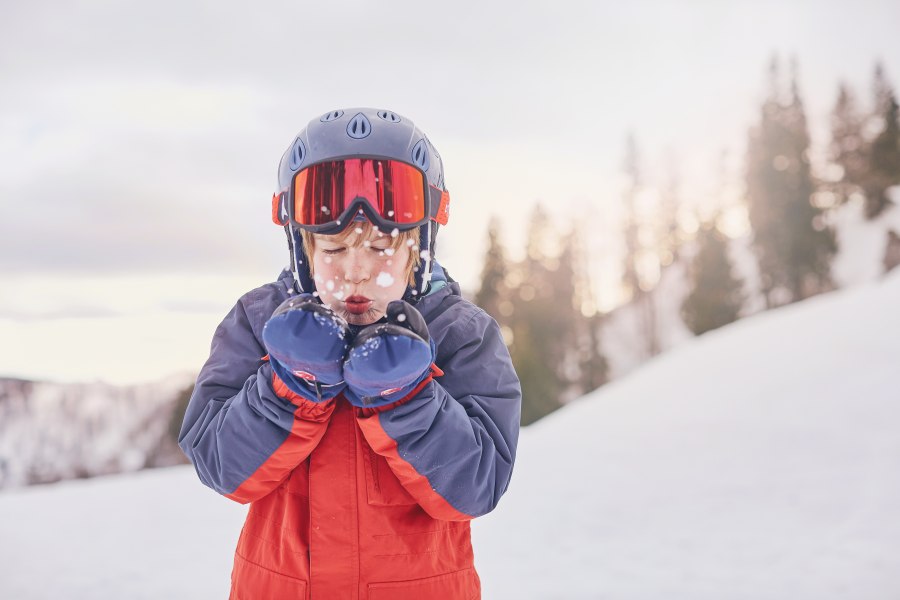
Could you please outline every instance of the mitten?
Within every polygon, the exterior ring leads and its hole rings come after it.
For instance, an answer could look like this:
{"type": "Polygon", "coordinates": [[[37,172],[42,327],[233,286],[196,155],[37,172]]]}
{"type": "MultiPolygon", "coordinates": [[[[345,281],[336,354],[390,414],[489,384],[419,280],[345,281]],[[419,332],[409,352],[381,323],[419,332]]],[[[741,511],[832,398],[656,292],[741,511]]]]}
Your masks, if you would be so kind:
{"type": "Polygon", "coordinates": [[[406,396],[431,373],[431,366],[435,358],[435,346],[431,339],[424,319],[416,308],[404,301],[398,300],[387,305],[386,322],[371,325],[361,330],[354,340],[344,365],[344,377],[348,386],[344,394],[352,404],[361,407],[377,407],[392,403],[406,396]]]}
{"type": "Polygon", "coordinates": [[[275,373],[290,390],[312,401],[319,402],[331,399],[344,389],[342,364],[348,349],[348,323],[327,307],[321,304],[310,294],[303,294],[288,299],[279,306],[265,325],[263,331],[263,342],[269,353],[270,362],[275,373]]]}

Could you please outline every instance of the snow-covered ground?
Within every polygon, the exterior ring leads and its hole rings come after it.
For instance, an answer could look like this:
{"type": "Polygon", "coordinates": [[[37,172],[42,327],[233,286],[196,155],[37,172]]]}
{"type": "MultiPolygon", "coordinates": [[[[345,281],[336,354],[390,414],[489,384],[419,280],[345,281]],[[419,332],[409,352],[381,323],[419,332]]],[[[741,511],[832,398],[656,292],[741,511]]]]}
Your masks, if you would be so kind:
{"type": "MultiPolygon", "coordinates": [[[[900,271],[882,281],[844,290],[755,316],[687,342],[523,431],[513,484],[497,510],[474,523],[476,559],[487,599],[680,599],[891,600],[900,597],[900,297],[900,271]]],[[[245,510],[202,487],[189,466],[23,489],[0,494],[0,598],[14,600],[38,598],[226,598],[231,558],[245,510]]]]}

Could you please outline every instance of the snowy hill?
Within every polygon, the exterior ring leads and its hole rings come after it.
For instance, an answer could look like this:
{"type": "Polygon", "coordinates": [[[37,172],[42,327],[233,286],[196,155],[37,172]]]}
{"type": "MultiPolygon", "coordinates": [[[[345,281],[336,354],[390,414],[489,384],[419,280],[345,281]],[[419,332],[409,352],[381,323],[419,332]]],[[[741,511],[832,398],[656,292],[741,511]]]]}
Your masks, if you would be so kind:
{"type": "MultiPolygon", "coordinates": [[[[899,271],[883,281],[819,297],[747,319],[690,341],[524,430],[512,486],[497,511],[474,522],[476,560],[484,583],[484,599],[676,599],[890,600],[900,596],[900,436],[896,435],[900,413],[900,275],[899,271]]],[[[0,493],[0,598],[223,598],[227,593],[231,556],[246,509],[203,488],[189,466],[129,475],[49,485],[0,493]]]]}
{"type": "Polygon", "coordinates": [[[781,599],[887,599],[900,597],[900,435],[900,272],[883,282],[834,293],[749,318],[686,343],[588,397],[553,414],[525,431],[509,498],[477,529],[477,552],[484,569],[486,598],[781,599]]]}

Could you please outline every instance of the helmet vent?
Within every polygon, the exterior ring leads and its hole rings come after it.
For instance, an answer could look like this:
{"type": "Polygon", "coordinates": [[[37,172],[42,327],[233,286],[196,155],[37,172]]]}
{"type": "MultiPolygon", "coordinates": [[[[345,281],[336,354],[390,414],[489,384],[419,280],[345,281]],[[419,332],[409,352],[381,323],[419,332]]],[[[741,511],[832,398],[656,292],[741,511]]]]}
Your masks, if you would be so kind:
{"type": "Polygon", "coordinates": [[[423,139],[416,144],[412,150],[412,159],[413,163],[424,171],[427,171],[429,167],[429,155],[427,146],[425,140],[423,139]]]}
{"type": "Polygon", "coordinates": [[[334,110],[322,116],[320,119],[321,122],[328,122],[333,121],[341,117],[345,113],[341,110],[334,110]]]}
{"type": "Polygon", "coordinates": [[[370,123],[363,113],[357,113],[350,122],[347,127],[347,132],[350,137],[356,139],[361,139],[367,137],[371,132],[371,125],[370,123]]]}
{"type": "Polygon", "coordinates": [[[300,138],[297,138],[291,150],[289,166],[292,171],[296,171],[305,159],[306,155],[305,147],[300,138]]]}
{"type": "Polygon", "coordinates": [[[386,110],[382,110],[377,113],[379,117],[383,120],[393,123],[397,123],[401,120],[399,116],[392,112],[386,110]]]}

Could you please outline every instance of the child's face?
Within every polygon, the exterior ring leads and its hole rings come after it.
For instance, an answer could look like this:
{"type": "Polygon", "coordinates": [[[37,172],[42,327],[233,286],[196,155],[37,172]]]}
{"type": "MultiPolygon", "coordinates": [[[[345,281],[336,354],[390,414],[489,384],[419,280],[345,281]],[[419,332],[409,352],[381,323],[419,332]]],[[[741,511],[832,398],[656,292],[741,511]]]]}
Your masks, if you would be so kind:
{"type": "Polygon", "coordinates": [[[407,286],[407,266],[410,260],[410,248],[405,244],[394,250],[391,236],[383,234],[373,227],[353,228],[350,235],[343,239],[338,236],[314,235],[314,246],[312,257],[314,277],[317,290],[323,303],[348,322],[355,325],[365,325],[373,323],[385,315],[387,303],[402,298],[407,286]]]}

